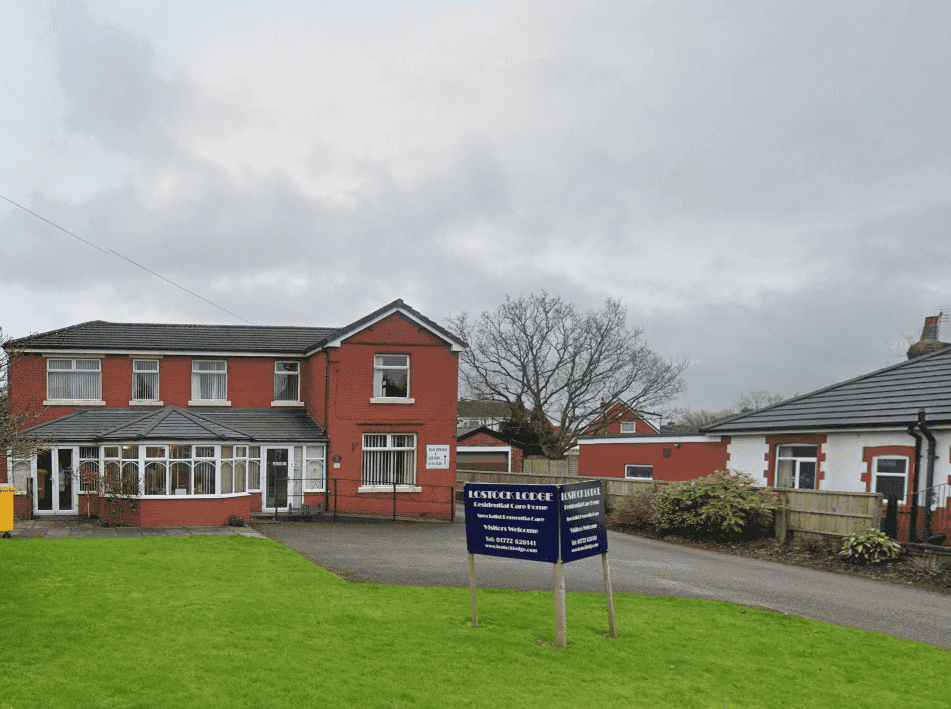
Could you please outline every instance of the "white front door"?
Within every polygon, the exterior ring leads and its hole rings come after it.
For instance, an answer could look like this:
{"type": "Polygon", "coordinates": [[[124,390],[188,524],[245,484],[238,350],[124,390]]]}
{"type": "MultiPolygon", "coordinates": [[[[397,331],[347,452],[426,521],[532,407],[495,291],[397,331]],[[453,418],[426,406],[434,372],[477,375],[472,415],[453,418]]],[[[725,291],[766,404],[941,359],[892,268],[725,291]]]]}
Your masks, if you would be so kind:
{"type": "Polygon", "coordinates": [[[77,509],[78,481],[75,471],[78,451],[73,448],[62,447],[37,452],[36,469],[34,481],[34,511],[39,514],[75,513],[77,509]]]}

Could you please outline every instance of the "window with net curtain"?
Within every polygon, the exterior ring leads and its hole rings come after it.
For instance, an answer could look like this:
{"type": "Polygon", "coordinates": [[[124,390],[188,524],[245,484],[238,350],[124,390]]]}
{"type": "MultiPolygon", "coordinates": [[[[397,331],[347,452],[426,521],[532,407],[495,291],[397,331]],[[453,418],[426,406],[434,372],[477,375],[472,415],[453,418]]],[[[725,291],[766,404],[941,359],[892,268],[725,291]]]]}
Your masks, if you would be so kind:
{"type": "Polygon", "coordinates": [[[274,391],[274,400],[282,402],[299,402],[299,382],[300,366],[299,362],[275,361],[275,368],[274,391]]]}
{"type": "Polygon", "coordinates": [[[816,479],[818,446],[814,444],[798,443],[778,446],[776,456],[776,479],[775,486],[781,488],[810,489],[816,489],[816,479]]]}
{"type": "Polygon", "coordinates": [[[159,397],[159,360],[145,360],[135,359],[133,363],[133,386],[132,399],[138,401],[157,401],[159,397]]]}
{"type": "Polygon", "coordinates": [[[82,359],[52,358],[47,360],[48,374],[48,385],[47,400],[101,400],[101,359],[82,359]]]}
{"type": "Polygon", "coordinates": [[[361,485],[367,486],[388,485],[415,485],[416,434],[363,434],[363,451],[361,485]]]}
{"type": "Polygon", "coordinates": [[[227,399],[227,362],[223,360],[193,360],[192,375],[192,400],[223,401],[227,399]]]}

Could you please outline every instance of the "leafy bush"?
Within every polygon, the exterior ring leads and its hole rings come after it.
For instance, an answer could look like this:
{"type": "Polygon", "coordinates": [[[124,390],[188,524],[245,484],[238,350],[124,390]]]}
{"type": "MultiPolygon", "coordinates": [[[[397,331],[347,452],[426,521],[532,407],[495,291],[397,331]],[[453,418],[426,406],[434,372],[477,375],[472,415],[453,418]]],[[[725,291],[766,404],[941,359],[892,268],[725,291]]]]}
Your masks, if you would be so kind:
{"type": "Polygon", "coordinates": [[[657,529],[666,532],[675,532],[691,537],[726,539],[753,535],[771,523],[771,511],[775,506],[772,493],[757,484],[750,476],[729,471],[718,471],[712,475],[699,479],[670,484],[658,491],[653,500],[652,520],[657,529]]]}
{"type": "Polygon", "coordinates": [[[228,519],[227,525],[235,527],[242,527],[246,526],[246,520],[242,517],[238,515],[231,515],[228,519]]]}
{"type": "Polygon", "coordinates": [[[656,493],[652,490],[642,490],[629,493],[618,503],[613,515],[617,522],[626,526],[633,530],[653,533],[655,528],[652,516],[653,508],[653,500],[656,493]]]}
{"type": "Polygon", "coordinates": [[[901,545],[879,530],[869,528],[862,531],[848,535],[843,538],[839,554],[845,557],[847,561],[864,564],[880,564],[888,560],[897,558],[901,550],[901,545]]]}

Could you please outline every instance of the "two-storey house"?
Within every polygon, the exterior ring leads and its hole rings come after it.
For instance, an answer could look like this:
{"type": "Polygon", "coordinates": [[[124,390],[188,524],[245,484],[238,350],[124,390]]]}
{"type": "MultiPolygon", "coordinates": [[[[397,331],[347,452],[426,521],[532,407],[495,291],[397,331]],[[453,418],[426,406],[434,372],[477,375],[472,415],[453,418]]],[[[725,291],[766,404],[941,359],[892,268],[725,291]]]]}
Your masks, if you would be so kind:
{"type": "Polygon", "coordinates": [[[343,328],[185,325],[90,322],[31,336],[7,344],[17,352],[10,369],[10,401],[13,408],[39,411],[39,423],[27,431],[44,443],[30,459],[6,460],[19,505],[37,515],[74,515],[99,509],[89,472],[126,481],[137,490],[134,523],[143,526],[225,524],[230,517],[310,505],[347,513],[391,514],[396,504],[399,515],[450,518],[454,503],[458,352],[467,345],[399,299],[343,328]]]}

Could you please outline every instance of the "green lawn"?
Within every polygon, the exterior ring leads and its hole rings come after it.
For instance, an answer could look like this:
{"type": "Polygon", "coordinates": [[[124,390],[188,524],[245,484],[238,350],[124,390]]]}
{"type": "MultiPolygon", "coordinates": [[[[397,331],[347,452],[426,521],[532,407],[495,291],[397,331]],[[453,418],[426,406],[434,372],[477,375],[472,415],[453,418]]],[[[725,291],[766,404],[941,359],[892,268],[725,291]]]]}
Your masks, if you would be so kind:
{"type": "Polygon", "coordinates": [[[0,709],[84,707],[238,708],[243,707],[598,707],[764,708],[769,707],[947,707],[951,701],[951,655],[947,650],[877,634],[713,602],[616,594],[618,639],[602,637],[607,625],[603,595],[568,594],[568,650],[553,649],[554,615],[551,592],[479,591],[481,628],[469,628],[468,590],[355,584],[344,581],[273,542],[243,536],[115,539],[13,539],[0,542],[0,709]]]}

